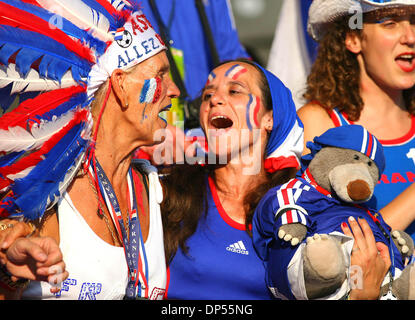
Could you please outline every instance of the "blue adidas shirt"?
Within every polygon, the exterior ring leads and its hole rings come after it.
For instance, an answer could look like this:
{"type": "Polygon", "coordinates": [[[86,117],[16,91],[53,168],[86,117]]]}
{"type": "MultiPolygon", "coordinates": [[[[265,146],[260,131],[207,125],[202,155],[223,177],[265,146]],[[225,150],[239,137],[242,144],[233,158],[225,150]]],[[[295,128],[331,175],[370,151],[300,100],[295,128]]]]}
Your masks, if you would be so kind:
{"type": "Polygon", "coordinates": [[[264,261],[266,268],[266,281],[268,286],[274,288],[287,299],[295,299],[288,280],[287,268],[298,247],[279,239],[278,232],[280,225],[288,223],[299,222],[307,225],[308,229],[306,237],[312,236],[316,233],[321,234],[337,231],[342,233],[341,224],[347,221],[350,216],[359,217],[364,217],[370,226],[377,242],[382,242],[392,249],[391,255],[394,259],[395,268],[403,270],[402,258],[396,246],[387,239],[382,231],[369,214],[374,216],[379,222],[386,234],[390,235],[390,229],[379,214],[373,210],[362,209],[352,205],[348,206],[341,203],[337,200],[321,193],[305,180],[301,178],[297,178],[281,186],[276,187],[268,191],[266,195],[262,198],[255,212],[253,220],[253,238],[254,246],[260,256],[264,261]],[[281,215],[275,216],[279,208],[295,203],[297,210],[287,211],[285,216],[281,215]],[[301,208],[308,213],[306,219],[302,221],[301,211],[297,208],[301,208]]]}
{"type": "Polygon", "coordinates": [[[200,221],[196,231],[187,241],[189,248],[188,256],[179,249],[169,267],[169,279],[167,295],[167,299],[218,300],[248,300],[271,299],[271,295],[265,283],[265,270],[261,260],[257,255],[253,247],[252,238],[247,234],[243,225],[235,222],[227,215],[220,203],[213,181],[209,178],[208,189],[208,209],[206,218],[200,221]]]}
{"type": "MultiPolygon", "coordinates": [[[[380,140],[383,146],[386,163],[385,170],[380,179],[374,191],[374,195],[368,203],[368,205],[379,210],[384,207],[395,198],[415,181],[415,117],[412,117],[412,125],[410,131],[403,137],[393,140],[380,140]]],[[[335,126],[341,126],[353,124],[350,120],[348,120],[345,114],[340,112],[335,108],[330,114],[335,126]]],[[[415,240],[415,221],[405,230],[415,240]]]]}
{"type": "MultiPolygon", "coordinates": [[[[199,96],[208,78],[209,73],[214,68],[210,54],[209,47],[199,16],[194,0],[157,0],[155,2],[164,24],[168,30],[170,39],[174,42],[170,45],[174,48],[182,50],[183,54],[185,70],[185,86],[191,98],[194,99],[199,96]]],[[[224,0],[210,0],[202,2],[205,4],[205,10],[214,39],[219,57],[221,61],[245,57],[249,57],[246,51],[240,43],[237,31],[233,21],[231,9],[228,5],[228,1],[224,0]]],[[[141,0],[142,10],[153,26],[156,31],[159,32],[159,27],[149,4],[149,0],[141,0]]]]}

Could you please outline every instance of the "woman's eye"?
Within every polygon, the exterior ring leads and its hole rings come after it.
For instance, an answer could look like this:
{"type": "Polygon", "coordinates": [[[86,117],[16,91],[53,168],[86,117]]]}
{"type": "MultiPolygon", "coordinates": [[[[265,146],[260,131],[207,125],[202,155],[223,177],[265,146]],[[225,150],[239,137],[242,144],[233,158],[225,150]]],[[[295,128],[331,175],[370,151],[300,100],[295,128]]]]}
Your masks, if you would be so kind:
{"type": "Polygon", "coordinates": [[[205,93],[204,95],[203,93],[202,100],[205,101],[206,101],[210,99],[212,95],[209,93],[205,93]]]}
{"type": "Polygon", "coordinates": [[[354,160],[359,160],[360,158],[358,155],[354,155],[354,160]]]}
{"type": "Polygon", "coordinates": [[[385,27],[394,27],[392,26],[396,25],[396,21],[392,20],[382,20],[378,22],[380,24],[385,27]]]}
{"type": "Polygon", "coordinates": [[[368,166],[372,166],[372,162],[370,160],[368,163],[368,166]]]}

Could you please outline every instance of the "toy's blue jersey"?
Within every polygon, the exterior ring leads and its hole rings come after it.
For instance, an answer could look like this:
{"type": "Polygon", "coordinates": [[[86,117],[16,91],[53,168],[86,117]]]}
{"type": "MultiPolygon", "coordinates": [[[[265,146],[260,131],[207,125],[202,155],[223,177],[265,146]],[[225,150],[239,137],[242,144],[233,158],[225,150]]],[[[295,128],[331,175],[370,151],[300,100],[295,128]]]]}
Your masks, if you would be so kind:
{"type": "MultiPolygon", "coordinates": [[[[386,163],[386,167],[377,186],[375,188],[374,195],[367,205],[379,210],[384,207],[415,181],[415,117],[412,117],[412,124],[411,129],[404,137],[393,140],[380,140],[383,146],[386,163]]],[[[350,120],[348,120],[345,114],[335,109],[330,114],[335,126],[341,126],[353,124],[350,120]]],[[[415,242],[415,221],[405,231],[410,234],[415,242]]]]}
{"type": "MultiPolygon", "coordinates": [[[[179,49],[183,55],[184,63],[184,80],[186,88],[191,98],[194,99],[200,95],[210,73],[214,66],[212,60],[207,40],[201,41],[206,38],[194,0],[157,0],[155,2],[164,24],[168,30],[169,36],[172,41],[171,46],[176,49],[179,49]]],[[[248,58],[249,56],[239,41],[238,33],[233,21],[233,16],[227,1],[223,0],[211,0],[204,1],[206,14],[213,36],[218,54],[221,61],[239,58],[248,58]]],[[[159,27],[149,4],[149,0],[141,0],[143,12],[152,24],[155,30],[159,32],[159,27]]]]}
{"type": "Polygon", "coordinates": [[[237,223],[229,218],[220,203],[213,182],[209,179],[208,196],[208,209],[206,218],[200,221],[196,231],[187,241],[189,249],[188,256],[179,249],[169,267],[170,279],[168,284],[167,299],[174,299],[209,300],[215,299],[220,300],[256,300],[271,299],[271,295],[265,283],[265,270],[261,260],[254,250],[252,240],[244,229],[244,225],[237,223]]]}
{"type": "Polygon", "coordinates": [[[336,231],[342,233],[341,224],[348,221],[348,217],[364,217],[369,224],[374,234],[376,241],[384,243],[393,250],[394,263],[396,268],[403,269],[402,258],[395,245],[390,243],[384,232],[389,236],[391,230],[379,214],[372,209],[369,214],[367,209],[342,204],[337,200],[318,191],[303,178],[292,179],[289,183],[270,189],[262,199],[256,209],[253,220],[253,238],[254,246],[260,256],[264,261],[266,268],[266,283],[271,288],[276,288],[278,292],[288,299],[295,299],[288,280],[287,267],[299,246],[292,246],[290,242],[281,241],[278,237],[278,229],[283,224],[298,222],[307,225],[308,229],[306,237],[312,236],[316,233],[320,234],[329,233],[336,231]],[[381,228],[376,224],[376,218],[380,224],[381,228]],[[290,206],[293,210],[287,210],[290,206]],[[375,219],[372,219],[371,214],[375,219]]]}

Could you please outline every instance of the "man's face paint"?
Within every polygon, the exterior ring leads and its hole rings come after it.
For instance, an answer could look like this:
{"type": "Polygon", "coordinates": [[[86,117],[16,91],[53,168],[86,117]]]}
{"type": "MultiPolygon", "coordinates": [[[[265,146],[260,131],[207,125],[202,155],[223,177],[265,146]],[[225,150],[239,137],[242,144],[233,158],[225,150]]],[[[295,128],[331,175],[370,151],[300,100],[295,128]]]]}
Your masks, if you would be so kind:
{"type": "Polygon", "coordinates": [[[140,103],[157,103],[160,98],[161,94],[161,79],[158,77],[154,78],[153,78],[145,80],[144,83],[140,96],[140,103]]]}
{"type": "Polygon", "coordinates": [[[253,130],[252,122],[257,127],[255,128],[259,128],[258,114],[260,109],[260,98],[251,94],[249,96],[249,101],[246,110],[246,119],[249,130],[253,130]]]}
{"type": "Polygon", "coordinates": [[[225,76],[230,78],[234,80],[235,80],[242,74],[248,71],[247,70],[247,69],[243,67],[238,64],[234,65],[225,73],[225,76]]]}

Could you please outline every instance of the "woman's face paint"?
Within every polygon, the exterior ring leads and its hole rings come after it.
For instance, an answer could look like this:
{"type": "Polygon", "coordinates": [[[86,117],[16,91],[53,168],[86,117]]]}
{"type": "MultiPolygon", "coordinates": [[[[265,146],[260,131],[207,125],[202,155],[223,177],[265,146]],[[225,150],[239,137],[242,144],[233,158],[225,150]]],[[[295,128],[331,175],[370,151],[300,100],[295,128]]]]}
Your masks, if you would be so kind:
{"type": "Polygon", "coordinates": [[[249,95],[249,101],[246,110],[246,120],[248,128],[252,131],[253,127],[252,123],[257,127],[255,128],[259,128],[258,114],[260,109],[260,98],[254,95],[250,94],[249,95]]]}
{"type": "Polygon", "coordinates": [[[208,77],[208,78],[207,82],[205,86],[209,85],[216,77],[216,74],[213,72],[211,72],[208,77]]]}
{"type": "Polygon", "coordinates": [[[233,65],[227,72],[226,70],[225,76],[230,78],[234,80],[235,80],[242,74],[248,71],[247,69],[243,67],[238,64],[235,64],[237,65],[233,65]]]}
{"type": "Polygon", "coordinates": [[[143,87],[140,96],[140,103],[157,103],[160,98],[161,94],[161,80],[159,77],[155,77],[157,78],[145,79],[143,87]]]}

